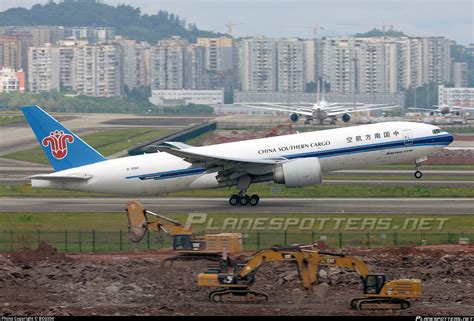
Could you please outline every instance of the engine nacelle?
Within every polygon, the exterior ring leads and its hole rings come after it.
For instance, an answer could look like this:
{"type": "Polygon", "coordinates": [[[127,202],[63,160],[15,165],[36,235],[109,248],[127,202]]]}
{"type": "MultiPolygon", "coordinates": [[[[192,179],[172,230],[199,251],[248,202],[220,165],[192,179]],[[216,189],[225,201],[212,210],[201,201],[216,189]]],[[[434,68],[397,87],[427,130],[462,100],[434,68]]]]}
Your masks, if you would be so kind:
{"type": "Polygon", "coordinates": [[[309,158],[301,158],[285,162],[278,165],[273,174],[274,181],[275,183],[284,184],[290,188],[302,187],[316,185],[322,182],[321,168],[319,159],[315,157],[311,157],[309,158]]]}
{"type": "Polygon", "coordinates": [[[293,122],[297,122],[299,119],[299,115],[295,113],[292,113],[290,116],[290,120],[293,122]]]}
{"type": "Polygon", "coordinates": [[[347,123],[348,122],[350,121],[351,117],[349,113],[344,113],[346,114],[343,114],[341,118],[343,122],[347,123]]]}

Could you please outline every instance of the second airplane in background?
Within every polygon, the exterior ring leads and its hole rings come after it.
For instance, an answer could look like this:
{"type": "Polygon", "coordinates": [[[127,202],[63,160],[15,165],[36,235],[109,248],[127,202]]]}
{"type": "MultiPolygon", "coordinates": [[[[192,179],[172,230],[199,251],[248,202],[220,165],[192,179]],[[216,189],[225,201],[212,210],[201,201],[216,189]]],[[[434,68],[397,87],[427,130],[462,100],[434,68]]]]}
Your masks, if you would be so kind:
{"type": "Polygon", "coordinates": [[[369,104],[350,102],[329,103],[325,99],[323,86],[322,98],[320,101],[319,86],[319,81],[316,96],[316,103],[301,102],[295,103],[276,103],[264,102],[236,103],[235,105],[250,108],[281,112],[290,114],[290,118],[293,122],[297,122],[300,117],[305,117],[305,125],[315,121],[321,124],[327,119],[329,119],[331,124],[336,123],[338,116],[345,124],[351,120],[351,114],[355,112],[371,111],[378,110],[393,109],[399,107],[398,105],[390,104],[369,104]]]}

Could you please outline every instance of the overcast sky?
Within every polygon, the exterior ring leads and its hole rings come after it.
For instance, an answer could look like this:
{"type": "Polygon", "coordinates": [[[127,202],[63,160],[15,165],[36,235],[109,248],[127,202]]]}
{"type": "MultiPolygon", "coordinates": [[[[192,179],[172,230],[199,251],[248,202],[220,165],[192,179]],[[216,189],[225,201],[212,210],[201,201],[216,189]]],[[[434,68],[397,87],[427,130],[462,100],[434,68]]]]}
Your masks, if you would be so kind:
{"type": "MultiPolygon", "coordinates": [[[[102,0],[106,3],[113,5],[126,3],[135,7],[140,7],[142,12],[152,14],[161,9],[177,14],[189,23],[196,23],[199,28],[220,32],[227,32],[226,22],[235,23],[233,36],[265,35],[272,37],[295,36],[306,38],[314,36],[313,28],[318,25],[324,29],[320,35],[343,35],[366,31],[377,25],[384,23],[413,36],[428,36],[432,35],[445,36],[462,44],[474,43],[474,0],[364,0],[360,1],[348,0],[237,0],[102,0]]],[[[48,0],[0,0],[0,11],[19,6],[29,7],[36,3],[46,3],[48,0]]]]}

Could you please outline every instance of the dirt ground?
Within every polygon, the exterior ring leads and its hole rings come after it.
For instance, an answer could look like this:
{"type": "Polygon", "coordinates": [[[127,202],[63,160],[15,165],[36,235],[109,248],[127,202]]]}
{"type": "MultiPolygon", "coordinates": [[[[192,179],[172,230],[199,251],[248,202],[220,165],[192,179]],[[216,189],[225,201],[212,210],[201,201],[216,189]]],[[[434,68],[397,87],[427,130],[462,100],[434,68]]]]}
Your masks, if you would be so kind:
{"type": "MultiPolygon", "coordinates": [[[[322,301],[313,296],[306,298],[298,309],[292,302],[290,294],[299,284],[296,267],[287,263],[268,263],[261,267],[252,289],[267,293],[270,300],[265,304],[218,304],[208,302],[207,295],[211,289],[197,287],[197,275],[216,263],[205,261],[177,262],[169,269],[162,266],[163,259],[170,256],[170,252],[150,252],[130,253],[65,255],[43,243],[37,251],[26,250],[12,254],[0,253],[0,314],[5,316],[14,315],[226,315],[230,314],[251,315],[373,315],[374,311],[353,311],[348,306],[351,298],[360,296],[362,289],[360,280],[355,272],[336,268],[326,268],[319,272],[319,281],[329,284],[329,296],[322,301]]],[[[358,256],[375,272],[384,272],[391,278],[409,277],[422,279],[422,299],[413,302],[409,310],[377,310],[376,315],[474,315],[473,277],[474,273],[474,246],[442,246],[399,248],[348,248],[345,253],[358,256]]]]}

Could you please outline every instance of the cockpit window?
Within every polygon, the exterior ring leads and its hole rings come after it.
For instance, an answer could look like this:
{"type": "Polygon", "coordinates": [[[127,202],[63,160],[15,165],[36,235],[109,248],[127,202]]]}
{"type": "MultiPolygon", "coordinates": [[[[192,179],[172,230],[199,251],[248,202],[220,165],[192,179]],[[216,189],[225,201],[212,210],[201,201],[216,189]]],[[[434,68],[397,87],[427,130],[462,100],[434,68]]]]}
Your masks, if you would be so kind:
{"type": "Polygon", "coordinates": [[[441,131],[441,129],[437,128],[438,129],[433,129],[432,132],[434,134],[439,134],[441,131]]]}

